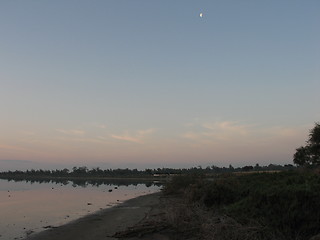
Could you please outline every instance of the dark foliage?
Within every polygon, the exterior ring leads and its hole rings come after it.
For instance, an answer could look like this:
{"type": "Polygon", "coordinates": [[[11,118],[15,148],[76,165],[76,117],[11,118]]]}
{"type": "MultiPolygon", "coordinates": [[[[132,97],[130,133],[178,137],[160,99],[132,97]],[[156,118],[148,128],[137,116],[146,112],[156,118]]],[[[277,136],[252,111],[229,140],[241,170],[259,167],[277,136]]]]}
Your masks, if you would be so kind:
{"type": "MultiPolygon", "coordinates": [[[[272,173],[263,173],[249,174],[221,176],[213,181],[195,180],[189,184],[189,188],[184,188],[185,198],[187,198],[192,202],[202,206],[210,211],[220,211],[244,225],[252,225],[261,226],[264,232],[274,233],[281,239],[308,239],[312,236],[320,233],[320,176],[311,172],[306,172],[288,171],[290,172],[272,173]]],[[[168,188],[178,190],[180,185],[170,186],[176,182],[170,182],[168,188]]]]}
{"type": "Polygon", "coordinates": [[[316,123],[314,128],[310,130],[309,137],[306,146],[302,146],[296,149],[296,152],[293,157],[293,161],[296,165],[301,166],[319,166],[320,164],[320,123],[316,123]]]}
{"type": "Polygon", "coordinates": [[[288,170],[296,168],[293,165],[289,164],[283,166],[281,165],[270,164],[267,166],[259,166],[257,163],[256,166],[248,166],[235,168],[230,165],[229,168],[213,166],[204,168],[200,167],[184,168],[180,169],[170,168],[144,169],[146,170],[130,169],[127,168],[123,169],[106,169],[94,168],[90,169],[84,166],[80,167],[73,167],[72,170],[66,169],[58,170],[60,169],[52,170],[41,170],[43,169],[35,170],[33,169],[25,171],[14,171],[0,172],[0,178],[34,178],[32,177],[41,178],[103,178],[126,178],[124,177],[133,178],[140,178],[163,177],[181,175],[211,175],[227,173],[233,172],[254,171],[288,170]]]}

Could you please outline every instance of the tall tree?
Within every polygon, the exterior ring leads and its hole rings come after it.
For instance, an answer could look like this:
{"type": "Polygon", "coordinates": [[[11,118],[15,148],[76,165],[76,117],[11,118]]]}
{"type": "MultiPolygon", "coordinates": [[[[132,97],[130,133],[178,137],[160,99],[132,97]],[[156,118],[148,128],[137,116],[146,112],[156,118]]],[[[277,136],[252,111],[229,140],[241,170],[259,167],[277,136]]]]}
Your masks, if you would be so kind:
{"type": "Polygon", "coordinates": [[[315,123],[315,127],[314,128],[310,130],[309,137],[306,146],[302,146],[296,149],[296,152],[293,157],[293,161],[296,165],[303,166],[307,165],[314,166],[319,166],[320,164],[320,123],[315,123]]]}

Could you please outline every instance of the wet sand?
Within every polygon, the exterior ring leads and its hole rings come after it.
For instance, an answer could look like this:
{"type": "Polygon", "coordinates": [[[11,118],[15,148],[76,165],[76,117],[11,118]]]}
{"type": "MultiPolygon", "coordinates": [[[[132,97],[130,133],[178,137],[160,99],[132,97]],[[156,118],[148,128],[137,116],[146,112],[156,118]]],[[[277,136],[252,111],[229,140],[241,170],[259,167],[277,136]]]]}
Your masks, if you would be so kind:
{"type": "Polygon", "coordinates": [[[117,233],[125,231],[129,228],[135,226],[149,217],[151,212],[154,213],[160,211],[160,199],[163,193],[159,192],[131,199],[117,206],[108,209],[102,210],[94,214],[89,215],[62,226],[51,228],[39,233],[32,234],[24,240],[57,240],[55,239],[64,240],[93,240],[91,239],[100,240],[114,240],[119,238],[113,236],[117,233]]]}

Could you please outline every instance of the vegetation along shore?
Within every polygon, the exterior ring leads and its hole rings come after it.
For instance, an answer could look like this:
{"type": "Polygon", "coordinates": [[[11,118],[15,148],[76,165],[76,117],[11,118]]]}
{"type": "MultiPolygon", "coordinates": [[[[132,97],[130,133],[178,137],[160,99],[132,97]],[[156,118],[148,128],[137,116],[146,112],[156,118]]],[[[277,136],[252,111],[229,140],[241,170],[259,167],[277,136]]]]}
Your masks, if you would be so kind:
{"type": "Polygon", "coordinates": [[[176,240],[181,239],[198,240],[231,240],[235,239],[254,240],[304,240],[315,239],[320,232],[319,220],[320,216],[320,176],[316,170],[295,170],[281,172],[242,174],[222,174],[214,179],[198,174],[179,176],[173,177],[171,181],[167,182],[162,192],[155,194],[143,196],[129,201],[110,210],[105,210],[60,227],[49,229],[35,236],[30,235],[28,239],[36,240],[62,239],[89,239],[94,235],[96,240],[105,239],[169,239],[176,240]]]}
{"type": "MultiPolygon", "coordinates": [[[[295,167],[291,165],[282,166],[272,165],[277,167],[271,171],[263,171],[264,167],[255,166],[238,169],[213,167],[204,169],[196,168],[185,170],[177,170],[165,184],[162,192],[137,198],[129,201],[123,205],[119,205],[117,210],[109,210],[58,228],[42,233],[41,238],[31,236],[30,239],[55,239],[59,234],[65,238],[58,239],[88,239],[95,232],[96,239],[174,239],[233,240],[315,240],[320,239],[320,171],[319,165],[320,159],[320,125],[316,124],[315,128],[310,131],[309,139],[306,146],[298,148],[294,156],[295,167]],[[124,214],[128,209],[137,209],[135,213],[124,214]],[[85,229],[86,234],[78,234],[78,229],[85,229]],[[115,221],[111,224],[110,216],[121,221],[115,221]],[[115,211],[112,215],[109,211],[115,211]],[[127,225],[122,223],[127,221],[127,225]]],[[[2,178],[27,177],[30,172],[8,172],[0,174],[2,178]]],[[[155,178],[155,174],[162,175],[160,170],[146,170],[139,173],[141,175],[148,175],[155,178]]],[[[93,175],[91,170],[83,172],[77,177],[85,177],[84,173],[93,175]]],[[[65,174],[76,175],[76,167],[73,172],[65,174]]]]}

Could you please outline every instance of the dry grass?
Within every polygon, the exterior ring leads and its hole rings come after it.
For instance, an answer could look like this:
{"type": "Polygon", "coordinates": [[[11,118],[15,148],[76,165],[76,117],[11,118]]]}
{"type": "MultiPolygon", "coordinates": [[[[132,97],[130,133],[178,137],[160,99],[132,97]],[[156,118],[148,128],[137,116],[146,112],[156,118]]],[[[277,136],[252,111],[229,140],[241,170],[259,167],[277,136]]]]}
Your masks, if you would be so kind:
{"type": "Polygon", "coordinates": [[[175,229],[178,233],[183,234],[183,239],[220,240],[266,240],[270,239],[274,240],[281,239],[265,229],[257,223],[253,223],[249,225],[243,225],[232,218],[225,215],[222,215],[218,212],[210,211],[203,206],[196,205],[189,202],[187,198],[182,198],[177,197],[166,199],[165,218],[167,223],[175,229]]]}

